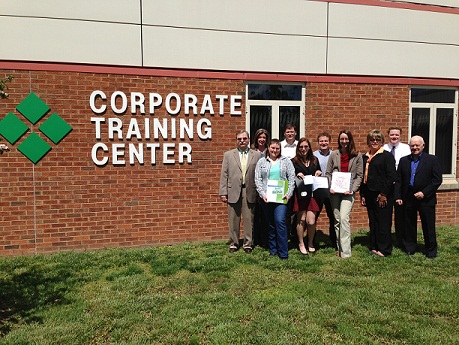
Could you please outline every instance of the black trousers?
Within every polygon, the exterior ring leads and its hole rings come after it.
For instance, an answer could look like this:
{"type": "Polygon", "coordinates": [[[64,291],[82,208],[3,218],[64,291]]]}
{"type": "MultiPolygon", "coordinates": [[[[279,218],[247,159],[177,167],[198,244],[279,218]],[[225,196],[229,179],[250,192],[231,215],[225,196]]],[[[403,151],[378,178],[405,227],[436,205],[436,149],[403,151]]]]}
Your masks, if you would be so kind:
{"type": "Polygon", "coordinates": [[[378,203],[376,200],[379,192],[370,191],[365,197],[366,204],[369,221],[370,232],[369,237],[369,249],[379,251],[386,256],[391,254],[392,250],[392,239],[391,235],[392,215],[392,211],[394,203],[393,197],[387,197],[387,205],[384,207],[379,207],[378,203]]]}
{"type": "Polygon", "coordinates": [[[319,200],[319,212],[317,213],[316,222],[324,206],[326,210],[327,216],[329,220],[329,237],[331,242],[334,248],[335,247],[336,249],[336,233],[334,227],[334,215],[330,200],[329,198],[324,198],[319,200]]]}
{"type": "Polygon", "coordinates": [[[426,205],[425,203],[412,197],[407,200],[405,205],[406,225],[405,240],[404,244],[407,252],[415,252],[417,243],[417,213],[420,216],[426,252],[426,256],[431,257],[436,257],[437,253],[436,228],[435,224],[436,222],[436,218],[435,205],[431,206],[426,205]]]}
{"type": "Polygon", "coordinates": [[[405,212],[405,205],[399,205],[394,203],[394,222],[395,232],[397,244],[399,247],[403,246],[405,240],[406,224],[405,226],[406,221],[405,212]]]}
{"type": "Polygon", "coordinates": [[[261,203],[261,202],[265,202],[260,198],[257,203],[255,207],[254,224],[253,235],[254,245],[267,249],[269,248],[268,233],[268,226],[266,223],[265,217],[263,213],[263,209],[261,203]]]}

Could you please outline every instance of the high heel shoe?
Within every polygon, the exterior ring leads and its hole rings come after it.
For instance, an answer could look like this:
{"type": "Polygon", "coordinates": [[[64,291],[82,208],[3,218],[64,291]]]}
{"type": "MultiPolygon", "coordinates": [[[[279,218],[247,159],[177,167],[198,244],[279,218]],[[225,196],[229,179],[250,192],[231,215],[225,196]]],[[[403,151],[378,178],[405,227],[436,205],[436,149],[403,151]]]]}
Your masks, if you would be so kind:
{"type": "Polygon", "coordinates": [[[308,247],[308,249],[309,253],[310,253],[314,254],[316,251],[317,250],[313,247],[308,247]]]}
{"type": "Polygon", "coordinates": [[[300,243],[298,248],[299,248],[300,253],[304,255],[308,255],[308,253],[306,249],[304,244],[300,243]]]}

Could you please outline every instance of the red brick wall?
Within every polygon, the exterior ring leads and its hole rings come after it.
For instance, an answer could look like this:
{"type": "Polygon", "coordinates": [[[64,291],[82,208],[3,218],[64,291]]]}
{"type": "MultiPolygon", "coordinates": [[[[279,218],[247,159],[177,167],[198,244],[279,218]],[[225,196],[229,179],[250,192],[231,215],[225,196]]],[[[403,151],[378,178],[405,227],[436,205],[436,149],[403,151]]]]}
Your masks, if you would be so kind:
{"type": "MultiPolygon", "coordinates": [[[[14,109],[32,90],[52,109],[48,116],[54,111],[74,128],[57,146],[40,134],[52,146],[52,150],[35,166],[16,149],[25,136],[11,147],[11,151],[0,156],[2,175],[0,183],[0,256],[124,246],[128,247],[169,244],[187,241],[206,241],[227,239],[226,207],[218,199],[218,183],[223,152],[234,147],[235,131],[245,128],[245,82],[241,80],[183,78],[64,72],[26,71],[2,71],[0,78],[10,74],[15,78],[9,89],[10,99],[0,101],[0,120],[11,110],[20,118],[25,119],[14,109]],[[193,140],[184,140],[192,145],[192,164],[162,164],[162,150],[157,152],[157,164],[152,166],[147,158],[144,165],[96,166],[91,159],[91,148],[96,142],[94,125],[89,119],[95,116],[89,106],[89,96],[93,90],[103,90],[108,96],[115,91],[148,93],[155,92],[165,96],[172,92],[182,95],[186,93],[195,94],[200,101],[205,94],[216,95],[242,95],[242,116],[230,116],[228,103],[224,115],[186,115],[181,113],[175,118],[208,118],[212,125],[212,139],[203,141],[195,135],[193,140]]],[[[354,133],[358,150],[365,151],[365,134],[374,127],[384,130],[392,123],[408,128],[408,86],[317,83],[308,83],[306,90],[306,132],[313,143],[319,130],[327,130],[333,135],[332,143],[335,148],[338,130],[348,128],[354,133]]],[[[438,224],[458,224],[456,217],[457,191],[440,193],[438,224]]],[[[352,217],[353,229],[368,228],[365,211],[356,200],[352,217]]],[[[126,125],[130,114],[119,116],[108,110],[104,117],[120,117],[126,125]]],[[[156,111],[154,117],[170,117],[163,107],[156,111]]],[[[158,143],[168,142],[177,144],[183,140],[159,140],[158,143]]],[[[106,134],[102,132],[103,143],[110,144],[106,134]]],[[[321,217],[318,228],[327,228],[322,224],[326,217],[321,217]]],[[[151,116],[136,114],[137,118],[151,116]]],[[[124,143],[135,142],[124,139],[124,143]]]]}
{"type": "MultiPolygon", "coordinates": [[[[400,126],[403,130],[402,141],[407,142],[409,111],[409,86],[390,85],[348,84],[338,83],[308,83],[306,87],[306,134],[317,149],[317,134],[325,130],[332,135],[331,144],[332,149],[336,149],[338,145],[338,133],[344,129],[350,130],[353,135],[357,150],[363,153],[367,152],[366,135],[372,129],[380,129],[385,135],[389,126],[394,125],[400,126]],[[313,127],[313,131],[308,129],[313,127]]],[[[366,209],[360,205],[360,200],[357,196],[351,216],[352,229],[368,229],[368,219],[366,215],[366,209]]],[[[319,223],[318,228],[327,228],[319,223]]]]}

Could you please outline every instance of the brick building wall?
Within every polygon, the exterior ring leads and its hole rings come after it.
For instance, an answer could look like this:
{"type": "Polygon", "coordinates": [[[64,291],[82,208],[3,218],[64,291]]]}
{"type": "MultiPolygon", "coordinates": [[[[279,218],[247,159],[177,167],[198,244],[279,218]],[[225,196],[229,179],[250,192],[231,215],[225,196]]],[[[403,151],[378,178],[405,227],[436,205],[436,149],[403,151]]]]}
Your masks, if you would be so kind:
{"type": "MultiPolygon", "coordinates": [[[[56,145],[37,131],[37,125],[33,126],[35,131],[52,146],[52,150],[37,164],[33,164],[18,151],[17,147],[30,131],[11,147],[11,151],[0,156],[3,177],[0,182],[0,256],[113,247],[130,247],[168,244],[189,241],[210,241],[227,239],[226,206],[221,203],[218,196],[219,173],[223,152],[235,146],[235,131],[245,128],[245,79],[224,79],[145,76],[121,74],[45,71],[4,70],[0,76],[13,75],[14,79],[9,88],[10,99],[0,101],[0,119],[10,112],[24,119],[15,108],[32,90],[52,109],[44,118],[55,112],[73,127],[71,133],[56,145]],[[89,98],[93,90],[103,90],[109,98],[114,91],[121,91],[128,95],[133,91],[148,95],[151,91],[165,96],[170,93],[193,94],[201,102],[205,94],[210,94],[216,107],[215,95],[242,95],[241,116],[229,115],[229,105],[225,102],[223,114],[187,115],[181,112],[174,118],[193,119],[195,123],[203,117],[211,121],[212,139],[200,140],[195,132],[193,139],[161,139],[148,141],[158,143],[189,143],[192,147],[192,163],[163,163],[161,147],[157,152],[157,162],[153,166],[147,157],[144,164],[133,164],[96,166],[91,157],[92,146],[99,141],[107,143],[143,144],[148,140],[108,139],[106,126],[102,126],[101,140],[97,140],[91,117],[115,117],[123,120],[123,127],[133,116],[141,123],[144,118],[172,118],[163,107],[157,108],[154,115],[129,114],[117,115],[110,108],[102,115],[93,114],[89,105],[89,98]]],[[[366,133],[373,128],[385,130],[392,123],[408,129],[408,86],[310,82],[306,87],[306,134],[314,143],[318,131],[326,130],[332,134],[332,146],[336,147],[338,131],[346,127],[353,132],[358,149],[364,153],[366,133]]],[[[457,224],[457,191],[439,192],[438,224],[457,224]]],[[[368,228],[365,209],[360,206],[357,199],[351,216],[353,229],[368,228]]],[[[327,217],[322,216],[317,226],[325,230],[324,221],[327,217]]],[[[404,131],[403,140],[408,140],[404,131]]]]}
{"type": "MultiPolygon", "coordinates": [[[[338,149],[338,133],[344,129],[350,130],[353,135],[357,150],[363,153],[367,152],[366,135],[372,129],[379,129],[385,134],[390,125],[400,126],[403,130],[402,141],[407,142],[409,106],[409,86],[390,85],[349,84],[344,83],[308,83],[306,87],[306,122],[307,134],[312,142],[317,143],[317,134],[323,130],[332,135],[331,144],[331,149],[338,149]],[[312,133],[307,128],[315,129],[312,133]]],[[[365,208],[361,206],[359,196],[357,196],[351,216],[352,229],[368,229],[368,220],[365,208]]],[[[318,228],[327,227],[319,222],[318,228]]]]}

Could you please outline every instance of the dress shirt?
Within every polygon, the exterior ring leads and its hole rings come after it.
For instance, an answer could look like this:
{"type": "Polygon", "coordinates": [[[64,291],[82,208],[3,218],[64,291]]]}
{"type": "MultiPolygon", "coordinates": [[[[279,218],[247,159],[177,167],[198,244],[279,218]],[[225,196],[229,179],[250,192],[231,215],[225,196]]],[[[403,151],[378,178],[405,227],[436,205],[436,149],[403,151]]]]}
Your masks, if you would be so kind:
{"type": "Polygon", "coordinates": [[[385,144],[383,147],[385,151],[391,152],[393,147],[395,148],[395,152],[394,156],[395,160],[395,166],[397,170],[399,162],[399,161],[401,157],[407,156],[411,154],[411,150],[408,144],[403,143],[399,142],[396,146],[394,146],[390,143],[385,144]]]}
{"type": "Polygon", "coordinates": [[[242,160],[242,155],[243,153],[247,155],[248,155],[249,149],[246,149],[245,151],[238,149],[240,159],[242,160]]]}
{"type": "Polygon", "coordinates": [[[242,176],[242,181],[243,185],[245,185],[246,171],[247,165],[247,161],[248,149],[247,149],[243,151],[238,149],[239,153],[240,160],[241,164],[242,176]]]}
{"type": "Polygon", "coordinates": [[[293,144],[288,144],[286,140],[282,140],[280,144],[281,144],[281,155],[287,157],[291,159],[295,157],[296,155],[296,149],[298,142],[296,139],[293,144]]]}
{"type": "Polygon", "coordinates": [[[422,154],[422,152],[416,159],[412,156],[410,157],[411,165],[411,169],[409,186],[414,186],[414,182],[416,171],[418,167],[420,158],[422,154]]]}

